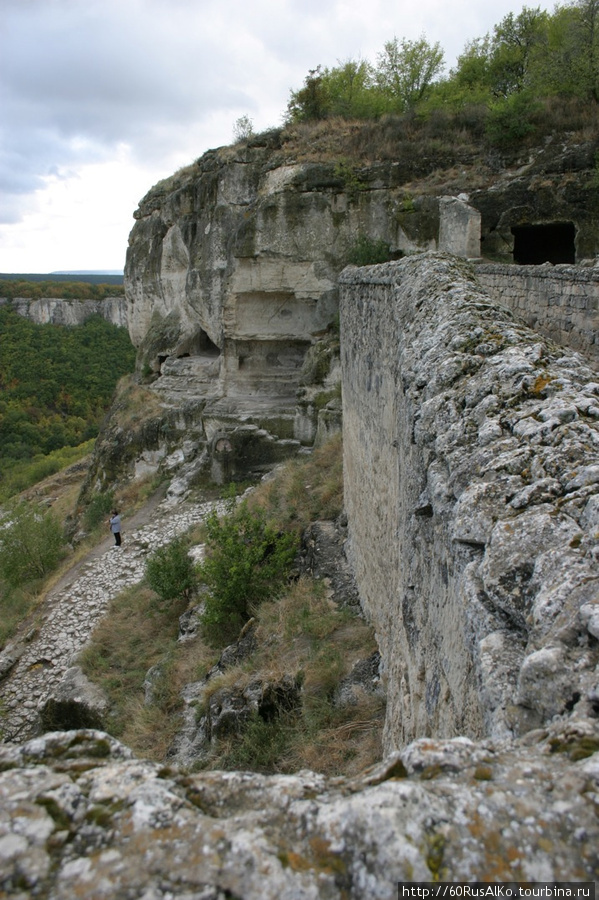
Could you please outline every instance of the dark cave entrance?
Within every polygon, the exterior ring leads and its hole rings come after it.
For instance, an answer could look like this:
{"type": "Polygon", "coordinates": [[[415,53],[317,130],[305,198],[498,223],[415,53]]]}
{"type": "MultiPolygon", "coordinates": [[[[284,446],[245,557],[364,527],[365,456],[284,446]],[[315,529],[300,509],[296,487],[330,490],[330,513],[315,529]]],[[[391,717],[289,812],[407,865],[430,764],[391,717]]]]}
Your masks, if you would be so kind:
{"type": "Polygon", "coordinates": [[[575,240],[576,230],[573,222],[566,222],[538,225],[529,225],[515,226],[511,228],[514,239],[513,259],[515,263],[522,265],[536,265],[548,262],[553,264],[566,263],[574,264],[576,255],[575,248],[575,240]]]}
{"type": "Polygon", "coordinates": [[[200,328],[194,335],[188,338],[177,347],[176,358],[183,358],[193,356],[200,356],[217,358],[220,354],[220,350],[217,345],[213,342],[205,330],[200,328]]]}

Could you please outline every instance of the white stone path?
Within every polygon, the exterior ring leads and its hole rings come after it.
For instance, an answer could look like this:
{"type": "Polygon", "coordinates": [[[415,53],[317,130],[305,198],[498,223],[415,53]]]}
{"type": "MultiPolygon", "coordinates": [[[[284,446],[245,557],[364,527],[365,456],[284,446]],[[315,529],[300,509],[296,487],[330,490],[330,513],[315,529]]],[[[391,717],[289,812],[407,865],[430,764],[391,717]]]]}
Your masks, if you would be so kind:
{"type": "Polygon", "coordinates": [[[37,710],[42,706],[88,640],[96,624],[106,611],[110,601],[124,589],[141,581],[144,575],[146,557],[154,550],[203,520],[213,508],[224,511],[224,501],[212,501],[198,504],[184,503],[174,508],[162,503],[152,513],[152,522],[131,533],[126,532],[127,522],[123,523],[123,545],[120,549],[111,547],[75,569],[74,580],[50,592],[40,609],[41,623],[33,637],[20,647],[25,650],[8,675],[0,684],[0,740],[21,742],[34,735],[37,725],[37,710]]]}

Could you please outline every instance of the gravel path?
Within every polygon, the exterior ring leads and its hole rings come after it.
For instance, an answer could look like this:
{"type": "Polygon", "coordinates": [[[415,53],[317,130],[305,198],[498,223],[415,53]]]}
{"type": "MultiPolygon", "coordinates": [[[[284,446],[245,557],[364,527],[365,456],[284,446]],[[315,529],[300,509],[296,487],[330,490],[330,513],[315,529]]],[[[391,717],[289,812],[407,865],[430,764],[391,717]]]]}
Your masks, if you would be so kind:
{"type": "Polygon", "coordinates": [[[27,740],[35,734],[38,720],[37,711],[44,703],[89,638],[95,625],[104,614],[110,601],[124,589],[142,581],[147,554],[203,520],[212,508],[225,509],[224,501],[212,501],[196,504],[184,503],[174,508],[163,503],[156,506],[151,503],[129,522],[123,522],[123,546],[114,549],[111,537],[92,551],[85,560],[74,566],[49,593],[35,614],[40,627],[6,647],[0,657],[0,673],[8,668],[8,674],[0,683],[0,730],[2,742],[27,740]],[[142,521],[151,512],[151,521],[132,531],[136,521],[142,521]]]}

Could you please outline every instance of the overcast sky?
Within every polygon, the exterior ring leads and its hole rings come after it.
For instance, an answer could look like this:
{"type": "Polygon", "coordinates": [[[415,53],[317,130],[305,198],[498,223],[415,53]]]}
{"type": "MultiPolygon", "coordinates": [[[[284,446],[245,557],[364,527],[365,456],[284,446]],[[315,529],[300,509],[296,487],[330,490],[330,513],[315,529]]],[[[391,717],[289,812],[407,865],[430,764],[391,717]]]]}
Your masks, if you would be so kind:
{"type": "MultiPolygon", "coordinates": [[[[357,57],[375,61],[385,42],[395,36],[414,40],[424,34],[431,43],[440,42],[450,69],[467,41],[485,34],[510,11],[519,12],[524,4],[515,0],[355,0],[25,0],[0,0],[0,272],[44,272],[79,269],[122,269],[134,210],[150,186],[211,148],[232,142],[236,119],[248,115],[257,131],[281,124],[291,89],[300,87],[309,69],[357,57]]],[[[527,5],[553,10],[554,2],[533,2],[527,5]]]]}

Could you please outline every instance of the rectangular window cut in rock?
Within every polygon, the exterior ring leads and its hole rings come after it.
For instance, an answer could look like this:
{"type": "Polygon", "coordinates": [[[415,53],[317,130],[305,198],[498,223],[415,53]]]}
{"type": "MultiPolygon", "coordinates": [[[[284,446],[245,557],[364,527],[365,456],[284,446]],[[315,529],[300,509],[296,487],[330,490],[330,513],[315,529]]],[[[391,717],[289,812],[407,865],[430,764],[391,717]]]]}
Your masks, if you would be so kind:
{"type": "Polygon", "coordinates": [[[522,265],[537,265],[547,262],[554,264],[566,263],[574,264],[576,260],[575,240],[576,230],[572,222],[514,226],[510,229],[514,237],[513,259],[515,263],[522,265]]]}

